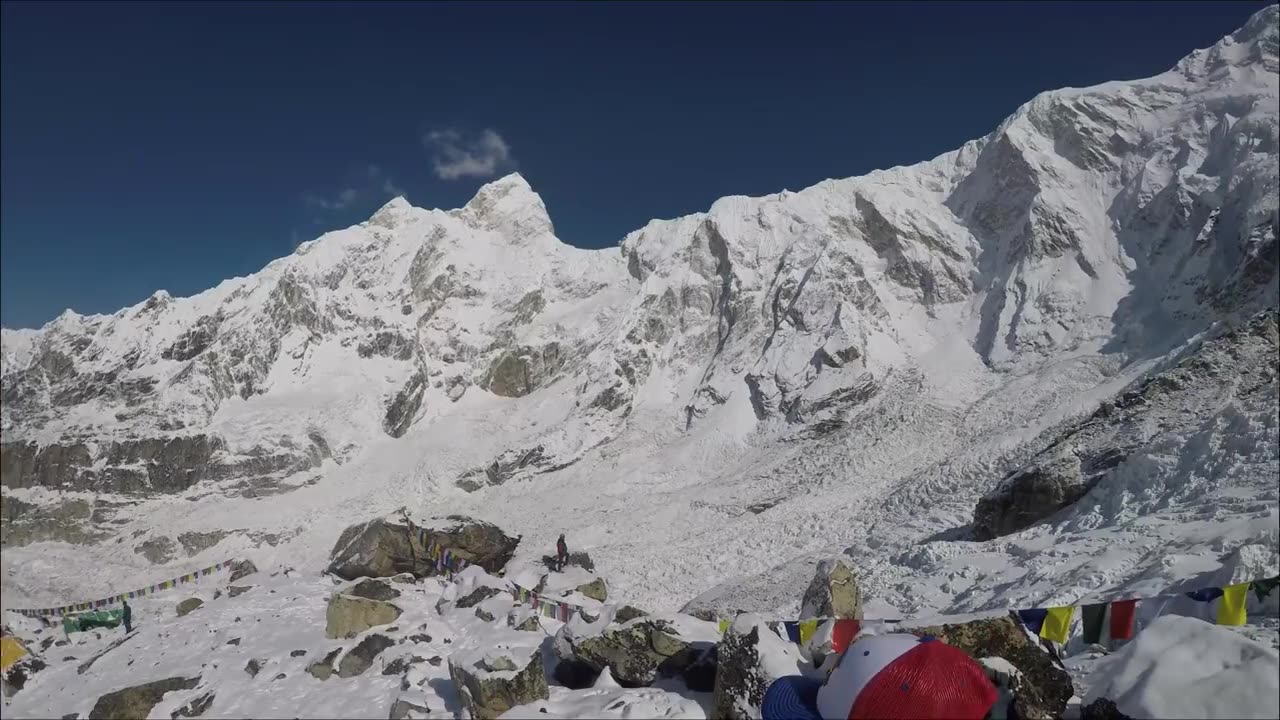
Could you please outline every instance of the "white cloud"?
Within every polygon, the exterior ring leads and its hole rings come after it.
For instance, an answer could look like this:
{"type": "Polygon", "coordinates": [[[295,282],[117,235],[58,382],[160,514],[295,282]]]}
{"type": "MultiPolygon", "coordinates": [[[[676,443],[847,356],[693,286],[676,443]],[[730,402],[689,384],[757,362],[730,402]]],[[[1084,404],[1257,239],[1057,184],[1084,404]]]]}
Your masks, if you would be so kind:
{"type": "Polygon", "coordinates": [[[329,196],[311,192],[304,193],[301,198],[304,205],[323,214],[347,209],[366,199],[384,201],[393,197],[407,195],[406,191],[396,183],[392,177],[378,165],[370,164],[364,168],[363,176],[359,170],[354,171],[355,178],[350,185],[329,196]]]}
{"type": "Polygon", "coordinates": [[[497,132],[487,128],[476,135],[466,136],[455,129],[431,131],[424,138],[424,144],[432,153],[432,160],[435,173],[440,179],[453,180],[465,177],[490,177],[513,163],[510,146],[497,132]]]}

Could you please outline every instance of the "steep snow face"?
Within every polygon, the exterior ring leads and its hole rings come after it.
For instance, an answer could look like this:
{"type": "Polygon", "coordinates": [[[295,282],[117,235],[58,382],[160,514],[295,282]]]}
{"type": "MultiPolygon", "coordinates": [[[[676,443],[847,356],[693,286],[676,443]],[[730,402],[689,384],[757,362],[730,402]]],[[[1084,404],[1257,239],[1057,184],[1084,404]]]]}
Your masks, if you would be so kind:
{"type": "MultiPolygon", "coordinates": [[[[912,577],[935,571],[942,558],[903,558],[904,549],[966,523],[974,502],[1051,426],[1085,413],[1217,322],[1235,323],[1277,303],[1278,152],[1277,9],[1271,6],[1237,32],[1154,78],[1042,93],[990,134],[931,161],[759,198],[723,197],[704,213],[651,222],[608,250],[577,250],[558,241],[541,199],[518,174],[489,183],[461,210],[423,210],[394,199],[363,224],[321,236],[255,274],[180,300],[163,292],[108,317],[65,314],[38,331],[3,331],[3,480],[11,506],[94,527],[94,533],[161,563],[251,551],[292,564],[320,560],[347,521],[406,505],[465,510],[547,543],[562,531],[600,557],[613,588],[664,608],[735,576],[767,606],[775,598],[750,578],[796,558],[867,542],[871,511],[894,518],[882,541],[866,543],[868,583],[897,611],[913,610],[912,577]]],[[[6,596],[81,594],[108,577],[95,571],[60,579],[35,576],[35,560],[147,565],[114,549],[43,542],[6,551],[6,596]]],[[[1000,598],[964,596],[978,571],[960,568],[950,588],[927,594],[930,605],[972,609],[1000,598]]],[[[960,567],[1010,561],[1005,546],[977,559],[943,533],[941,553],[960,567]]],[[[1238,525],[1230,514],[1203,534],[1255,542],[1256,517],[1238,525]]],[[[1163,569],[1119,563],[1111,581],[1163,569]]],[[[1044,548],[1016,549],[1022,563],[1044,548]]]]}

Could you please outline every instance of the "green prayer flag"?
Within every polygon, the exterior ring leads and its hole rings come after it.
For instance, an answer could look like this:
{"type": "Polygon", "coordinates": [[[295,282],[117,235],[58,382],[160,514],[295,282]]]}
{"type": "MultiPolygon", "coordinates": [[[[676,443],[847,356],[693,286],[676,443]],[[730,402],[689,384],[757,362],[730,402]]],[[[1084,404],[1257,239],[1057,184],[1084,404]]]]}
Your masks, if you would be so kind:
{"type": "Polygon", "coordinates": [[[1106,613],[1108,607],[1106,603],[1088,605],[1082,606],[1083,636],[1084,643],[1102,643],[1106,613]]]}

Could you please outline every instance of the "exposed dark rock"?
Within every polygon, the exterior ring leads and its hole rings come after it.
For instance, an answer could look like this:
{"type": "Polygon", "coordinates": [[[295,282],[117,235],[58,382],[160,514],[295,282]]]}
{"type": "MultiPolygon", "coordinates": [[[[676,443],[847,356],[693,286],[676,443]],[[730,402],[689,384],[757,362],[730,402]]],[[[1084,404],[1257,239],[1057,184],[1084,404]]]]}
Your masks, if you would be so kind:
{"type": "Polygon", "coordinates": [[[573,690],[579,690],[591,688],[602,673],[600,669],[584,661],[571,657],[559,661],[553,672],[554,679],[563,686],[573,690]]]}
{"type": "Polygon", "coordinates": [[[344,638],[355,637],[369,628],[394,622],[402,614],[400,608],[388,602],[353,596],[339,592],[331,595],[326,612],[326,638],[344,638]]]}
{"type": "Polygon", "coordinates": [[[340,536],[331,554],[330,572],[340,577],[353,580],[362,577],[390,577],[405,571],[419,577],[434,576],[437,572],[434,561],[427,555],[426,544],[434,543],[452,550],[455,555],[481,567],[491,574],[498,574],[511,558],[519,541],[508,536],[494,525],[460,516],[449,516],[450,527],[442,529],[426,529],[425,538],[419,536],[417,525],[412,532],[407,526],[380,519],[348,527],[340,536]]]}
{"type": "Polygon", "coordinates": [[[1114,702],[1105,698],[1099,698],[1081,709],[1080,716],[1081,720],[1131,720],[1130,716],[1121,713],[1114,702]]]}
{"type": "Polygon", "coordinates": [[[622,625],[612,625],[599,634],[582,637],[566,635],[573,656],[599,670],[608,666],[621,686],[628,687],[641,687],[651,685],[658,676],[678,676],[695,662],[705,648],[684,640],[670,623],[656,619],[641,619],[622,625]]]}
{"type": "Polygon", "coordinates": [[[772,634],[761,619],[742,616],[728,628],[717,645],[717,669],[713,684],[712,708],[708,717],[740,719],[759,717],[759,710],[768,687],[779,676],[775,673],[791,674],[792,667],[798,675],[802,660],[795,646],[772,634]]]}
{"type": "Polygon", "coordinates": [[[340,661],[337,675],[341,678],[347,678],[362,674],[371,666],[374,659],[385,649],[395,645],[395,641],[383,635],[374,633],[367,636],[358,644],[344,655],[340,661]]]}
{"type": "Polygon", "coordinates": [[[230,534],[225,531],[211,531],[209,532],[186,532],[179,535],[177,539],[188,556],[192,556],[212,547],[230,534]]]}
{"type": "Polygon", "coordinates": [[[231,573],[229,578],[229,582],[235,582],[245,577],[258,571],[256,567],[250,560],[244,559],[235,562],[231,567],[231,573]]]}
{"type": "Polygon", "coordinates": [[[476,606],[488,599],[504,593],[500,589],[486,586],[480,586],[467,595],[457,600],[454,604],[456,608],[468,608],[476,606]]]}
{"type": "Polygon", "coordinates": [[[1085,481],[1079,457],[1068,451],[1011,473],[1001,483],[997,490],[980,498],[974,513],[973,529],[975,540],[986,540],[1016,532],[1043,520],[1080,499],[1091,489],[1092,484],[1085,481]]]}
{"type": "Polygon", "coordinates": [[[250,659],[247,663],[244,669],[251,677],[255,677],[260,671],[263,663],[257,659],[250,659]]]}
{"type": "MultiPolygon", "coordinates": [[[[584,551],[578,552],[570,552],[567,557],[565,565],[578,567],[592,572],[596,569],[593,562],[588,553],[584,551]]],[[[542,562],[547,570],[556,570],[557,558],[553,555],[543,555],[542,562]]]]}
{"type": "Polygon", "coordinates": [[[414,353],[414,345],[413,341],[394,331],[380,331],[366,341],[360,343],[356,349],[360,358],[367,358],[375,356],[388,357],[400,360],[411,360],[414,353]]]}
{"type": "Polygon", "coordinates": [[[631,605],[623,605],[615,612],[614,621],[618,623],[625,623],[636,618],[646,616],[650,614],[631,605]]]}
{"type": "Polygon", "coordinates": [[[194,597],[192,598],[188,598],[178,603],[176,608],[177,616],[181,617],[186,615],[203,605],[203,600],[194,597]]]}
{"type": "Polygon", "coordinates": [[[501,485],[525,472],[532,473],[543,473],[562,468],[565,465],[558,465],[546,454],[543,446],[539,445],[532,448],[521,450],[507,450],[487,466],[470,470],[461,475],[455,484],[468,492],[473,492],[487,486],[501,485]]]}
{"type": "Polygon", "coordinates": [[[819,618],[862,618],[862,607],[861,594],[853,568],[843,557],[819,562],[813,579],[803,596],[800,619],[819,618]]]}
{"type": "Polygon", "coordinates": [[[383,423],[384,430],[392,437],[402,437],[408,430],[421,407],[428,384],[427,377],[419,370],[411,376],[404,386],[388,404],[383,423]]]}
{"type": "Polygon", "coordinates": [[[449,671],[463,701],[474,720],[493,720],[514,707],[546,699],[548,694],[541,652],[536,647],[527,651],[512,650],[510,654],[493,657],[477,657],[471,654],[451,657],[449,661],[449,671]],[[505,676],[507,672],[515,673],[510,678],[505,676]]]}
{"type": "Polygon", "coordinates": [[[373,600],[388,601],[401,597],[400,591],[392,587],[386,582],[380,579],[368,578],[347,589],[343,590],[344,594],[373,600]]]}
{"type": "Polygon", "coordinates": [[[196,321],[195,326],[188,330],[171,345],[162,351],[161,356],[165,360],[186,361],[192,359],[206,350],[216,339],[217,330],[223,318],[221,313],[213,316],[203,316],[196,321]]]}
{"type": "Polygon", "coordinates": [[[329,652],[320,660],[310,663],[307,668],[307,672],[318,679],[323,680],[327,680],[334,673],[333,662],[341,652],[343,648],[339,647],[329,652]]]}
{"type": "Polygon", "coordinates": [[[98,529],[97,524],[102,522],[94,504],[78,499],[42,504],[28,503],[8,495],[0,494],[0,545],[7,547],[16,547],[42,541],[55,541],[73,544],[93,544],[107,537],[108,533],[98,529]]]}
{"type": "Polygon", "coordinates": [[[299,650],[294,650],[290,652],[290,657],[300,657],[305,656],[307,652],[306,650],[298,649],[299,650]]]}
{"type": "Polygon", "coordinates": [[[162,536],[149,539],[135,547],[134,552],[141,555],[154,564],[163,564],[173,559],[176,548],[172,539],[166,536],[162,536]]]}
{"type": "Polygon", "coordinates": [[[517,347],[502,353],[494,360],[480,386],[498,396],[515,398],[527,395],[543,385],[563,368],[567,359],[558,343],[550,342],[541,348],[517,347]]]}
{"type": "Polygon", "coordinates": [[[240,586],[232,585],[228,587],[228,595],[233,598],[251,590],[255,586],[240,586]]]}
{"type": "Polygon", "coordinates": [[[241,643],[241,638],[235,638],[228,640],[226,644],[233,646],[237,646],[241,643]]]}
{"type": "Polygon", "coordinates": [[[165,693],[180,690],[188,690],[197,686],[201,677],[187,678],[173,677],[123,689],[102,695],[97,701],[89,714],[90,720],[115,720],[125,718],[145,718],[149,716],[152,709],[163,697],[165,693]]]}
{"type": "Polygon", "coordinates": [[[423,717],[429,715],[430,711],[428,707],[412,703],[402,699],[398,698],[393,704],[389,714],[389,720],[406,720],[420,716],[423,717]]]}
{"type": "Polygon", "coordinates": [[[415,655],[397,658],[386,665],[381,673],[384,675],[396,675],[401,674],[408,670],[412,665],[425,662],[425,658],[415,655]]]}

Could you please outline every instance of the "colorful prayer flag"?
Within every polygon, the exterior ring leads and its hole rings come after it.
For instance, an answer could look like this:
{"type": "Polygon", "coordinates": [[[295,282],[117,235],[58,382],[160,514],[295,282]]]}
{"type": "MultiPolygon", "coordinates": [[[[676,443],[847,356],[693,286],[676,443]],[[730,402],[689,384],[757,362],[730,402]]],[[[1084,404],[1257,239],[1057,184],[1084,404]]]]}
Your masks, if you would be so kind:
{"type": "Polygon", "coordinates": [[[800,630],[798,622],[787,621],[787,622],[782,623],[788,639],[792,642],[798,644],[800,643],[800,630]]]}
{"type": "Polygon", "coordinates": [[[860,621],[856,619],[841,618],[836,620],[832,636],[832,648],[833,652],[843,652],[858,634],[860,630],[860,621]]]}
{"type": "Polygon", "coordinates": [[[1264,601],[1267,596],[1280,585],[1280,575],[1269,579],[1250,582],[1250,587],[1254,592],[1259,602],[1264,601]]]}
{"type": "Polygon", "coordinates": [[[1223,592],[1223,588],[1213,587],[1185,593],[1187,597],[1200,602],[1209,602],[1222,596],[1223,592]]]}
{"type": "Polygon", "coordinates": [[[1245,624],[1247,617],[1246,604],[1249,582],[1229,586],[1223,590],[1217,613],[1217,624],[1222,625],[1239,626],[1245,624]]]}
{"type": "Polygon", "coordinates": [[[1107,610],[1107,603],[1086,605],[1082,607],[1083,639],[1085,643],[1096,644],[1102,642],[1107,610]]]}
{"type": "Polygon", "coordinates": [[[730,621],[726,619],[722,619],[718,621],[718,627],[719,633],[723,636],[727,631],[730,625],[730,621]]]}
{"type": "Polygon", "coordinates": [[[818,620],[814,619],[810,619],[799,622],[799,632],[800,644],[807,644],[814,634],[818,625],[818,620]]]}
{"type": "Polygon", "coordinates": [[[1074,611],[1074,606],[1048,608],[1046,616],[1039,635],[1042,638],[1061,643],[1067,642],[1069,635],[1071,621],[1074,611]]]}
{"type": "Polygon", "coordinates": [[[1034,634],[1039,636],[1047,615],[1048,610],[1037,608],[1017,611],[1019,617],[1025,626],[1034,634]]]}

